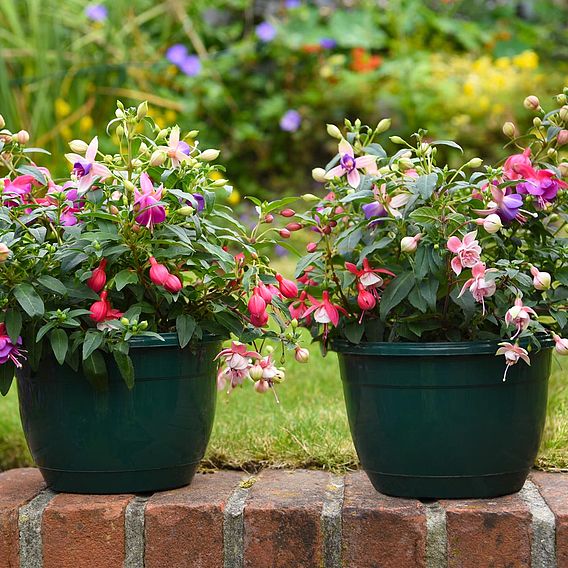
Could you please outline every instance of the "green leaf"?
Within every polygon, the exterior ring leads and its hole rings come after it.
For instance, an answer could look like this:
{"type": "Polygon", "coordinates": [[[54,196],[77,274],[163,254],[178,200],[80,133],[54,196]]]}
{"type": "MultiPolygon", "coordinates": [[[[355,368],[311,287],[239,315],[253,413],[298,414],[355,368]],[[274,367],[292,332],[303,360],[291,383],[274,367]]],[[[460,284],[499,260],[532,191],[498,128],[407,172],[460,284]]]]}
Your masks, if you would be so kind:
{"type": "Polygon", "coordinates": [[[134,387],[135,381],[134,369],[132,361],[129,355],[125,354],[120,351],[114,350],[113,354],[115,361],[123,379],[129,390],[134,387]]]}
{"type": "Polygon", "coordinates": [[[390,311],[406,298],[412,289],[415,283],[414,272],[407,272],[398,276],[392,280],[384,291],[380,304],[380,316],[383,321],[390,311]]]}
{"type": "Polygon", "coordinates": [[[320,251],[316,251],[316,252],[308,254],[303,257],[299,260],[296,268],[295,277],[299,277],[304,271],[307,267],[321,259],[324,254],[320,251]]]}
{"type": "Polygon", "coordinates": [[[88,358],[94,351],[100,347],[103,341],[103,334],[100,332],[91,330],[86,333],[82,349],[82,359],[84,360],[88,358]]]}
{"type": "Polygon", "coordinates": [[[437,174],[433,173],[428,174],[420,176],[416,181],[416,187],[418,192],[422,198],[426,200],[430,198],[435,188],[438,179],[437,174]]]}
{"type": "Polygon", "coordinates": [[[338,249],[339,254],[343,256],[347,255],[353,251],[360,241],[363,235],[362,228],[356,227],[346,231],[339,236],[337,241],[338,249]]]}
{"type": "Polygon", "coordinates": [[[21,283],[14,288],[13,292],[19,304],[30,317],[40,316],[44,314],[44,304],[41,298],[30,284],[26,283],[21,283]]]}
{"type": "Polygon", "coordinates": [[[180,347],[183,348],[189,343],[193,335],[196,326],[196,322],[194,318],[190,316],[185,314],[180,314],[176,319],[176,327],[178,335],[178,339],[180,347]]]}
{"type": "Polygon", "coordinates": [[[215,314],[215,318],[217,322],[221,325],[227,330],[239,336],[243,333],[243,326],[241,321],[237,317],[233,315],[229,312],[219,312],[215,314]]]}
{"type": "Polygon", "coordinates": [[[435,140],[431,142],[430,143],[431,146],[443,145],[457,149],[461,152],[463,153],[463,150],[461,146],[455,142],[450,140],[435,140]]]}
{"type": "Polygon", "coordinates": [[[15,366],[12,361],[8,361],[0,366],[0,394],[5,397],[8,393],[12,384],[15,372],[15,366]]]}
{"type": "Polygon", "coordinates": [[[428,224],[439,221],[438,212],[434,208],[430,207],[421,207],[417,209],[410,213],[409,217],[419,223],[428,224]]]}
{"type": "Polygon", "coordinates": [[[61,295],[67,295],[67,289],[63,283],[58,279],[54,277],[47,275],[42,275],[37,279],[40,284],[46,288],[61,295]]]}
{"type": "Polygon", "coordinates": [[[20,335],[22,327],[22,318],[21,314],[18,310],[13,309],[6,311],[5,320],[6,330],[12,342],[15,343],[20,335]]]}
{"type": "Polygon", "coordinates": [[[354,344],[359,344],[365,330],[365,326],[356,322],[351,322],[346,325],[344,333],[348,341],[354,344]]]}
{"type": "Polygon", "coordinates": [[[134,272],[130,270],[126,269],[121,271],[116,275],[114,279],[116,290],[119,291],[123,289],[126,285],[131,284],[135,284],[139,282],[138,275],[134,272]]]}
{"type": "Polygon", "coordinates": [[[83,361],[83,371],[86,377],[96,390],[100,391],[107,390],[108,386],[108,373],[105,361],[103,355],[100,351],[94,351],[88,358],[83,361]]]}
{"type": "Polygon", "coordinates": [[[63,329],[57,328],[51,331],[49,337],[53,352],[59,364],[61,365],[64,363],[67,352],[68,346],[68,337],[66,332],[63,329]]]}

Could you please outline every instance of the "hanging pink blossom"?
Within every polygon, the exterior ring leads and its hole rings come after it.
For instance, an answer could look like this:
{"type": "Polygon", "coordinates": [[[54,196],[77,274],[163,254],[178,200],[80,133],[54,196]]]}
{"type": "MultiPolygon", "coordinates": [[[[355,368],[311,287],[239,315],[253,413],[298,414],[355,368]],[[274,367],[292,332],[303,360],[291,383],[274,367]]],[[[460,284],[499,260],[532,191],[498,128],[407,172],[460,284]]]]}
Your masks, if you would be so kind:
{"type": "Polygon", "coordinates": [[[471,268],[477,264],[480,260],[480,256],[482,251],[481,247],[476,239],[477,231],[472,231],[474,232],[467,233],[462,241],[457,236],[453,236],[448,239],[447,246],[448,250],[457,255],[451,260],[451,266],[456,275],[460,274],[464,268],[471,268]]]}

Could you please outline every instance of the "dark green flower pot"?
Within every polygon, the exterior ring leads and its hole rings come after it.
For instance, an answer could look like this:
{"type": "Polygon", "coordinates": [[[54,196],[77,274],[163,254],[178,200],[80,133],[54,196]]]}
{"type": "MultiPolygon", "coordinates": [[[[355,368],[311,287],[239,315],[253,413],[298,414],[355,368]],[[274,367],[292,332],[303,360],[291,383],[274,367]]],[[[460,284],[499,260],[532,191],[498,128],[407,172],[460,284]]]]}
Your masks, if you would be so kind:
{"type": "Polygon", "coordinates": [[[495,356],[498,342],[440,343],[371,343],[356,345],[337,340],[333,347],[338,353],[350,428],[360,461],[375,488],[382,493],[402,497],[425,498],[487,498],[516,492],[522,487],[537,455],[545,422],[548,386],[551,363],[551,341],[544,342],[540,351],[531,353],[531,367],[521,361],[509,371],[507,381],[503,383],[504,358],[495,356]]]}
{"type": "Polygon", "coordinates": [[[221,347],[220,339],[211,337],[180,350],[176,334],[164,334],[164,342],[149,338],[137,338],[131,342],[131,355],[135,371],[136,382],[133,390],[128,390],[112,360],[107,360],[109,375],[108,390],[96,391],[83,375],[75,372],[67,365],[59,366],[54,359],[46,359],[37,373],[26,369],[17,376],[21,420],[32,456],[49,486],[56,491],[99,494],[159,491],[189,484],[204,453],[211,434],[216,404],[215,365],[213,359],[221,347]]]}

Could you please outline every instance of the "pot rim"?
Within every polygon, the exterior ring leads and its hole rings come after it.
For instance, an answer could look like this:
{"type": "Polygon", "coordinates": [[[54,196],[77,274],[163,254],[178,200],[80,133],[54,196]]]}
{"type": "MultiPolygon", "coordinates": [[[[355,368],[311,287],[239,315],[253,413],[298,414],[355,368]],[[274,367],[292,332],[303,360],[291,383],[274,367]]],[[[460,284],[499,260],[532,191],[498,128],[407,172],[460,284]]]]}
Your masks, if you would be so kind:
{"type": "MultiPolygon", "coordinates": [[[[499,344],[505,339],[474,341],[448,342],[362,342],[358,344],[354,344],[342,339],[335,339],[330,342],[330,349],[340,354],[367,355],[406,356],[445,356],[495,354],[499,344]]],[[[550,349],[554,347],[554,341],[552,336],[536,336],[542,346],[539,350],[550,349]]],[[[525,347],[530,342],[526,339],[519,342],[525,347]]]]}
{"type": "MultiPolygon", "coordinates": [[[[149,336],[135,336],[129,340],[130,347],[134,349],[169,347],[175,347],[180,348],[177,332],[160,333],[159,335],[163,338],[163,341],[155,337],[149,336]]],[[[187,347],[191,347],[192,345],[203,343],[211,343],[223,341],[223,337],[204,331],[202,339],[196,342],[191,341],[187,347]]]]}

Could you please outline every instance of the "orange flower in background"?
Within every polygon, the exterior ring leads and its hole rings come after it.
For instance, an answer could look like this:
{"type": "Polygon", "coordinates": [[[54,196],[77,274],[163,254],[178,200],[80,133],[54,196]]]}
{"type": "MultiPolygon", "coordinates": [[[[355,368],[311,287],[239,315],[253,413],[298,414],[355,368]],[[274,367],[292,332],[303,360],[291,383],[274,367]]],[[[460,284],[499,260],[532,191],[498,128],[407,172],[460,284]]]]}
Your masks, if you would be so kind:
{"type": "Polygon", "coordinates": [[[378,68],[382,63],[382,57],[378,55],[373,55],[369,53],[363,48],[354,48],[351,53],[352,59],[351,67],[355,72],[363,73],[372,71],[378,68]]]}

